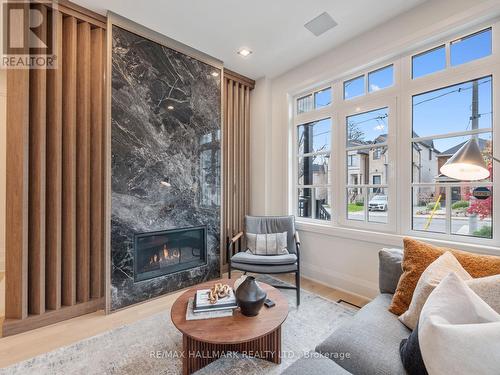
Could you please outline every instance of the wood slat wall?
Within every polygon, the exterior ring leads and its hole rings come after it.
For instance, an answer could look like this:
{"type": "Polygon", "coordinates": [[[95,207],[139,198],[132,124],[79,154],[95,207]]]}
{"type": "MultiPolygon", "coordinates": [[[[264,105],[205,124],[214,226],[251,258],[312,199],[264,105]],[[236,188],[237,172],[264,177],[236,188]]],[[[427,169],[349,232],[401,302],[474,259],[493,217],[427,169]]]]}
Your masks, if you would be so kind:
{"type": "MultiPolygon", "coordinates": [[[[58,61],[57,69],[7,70],[7,126],[6,243],[6,318],[3,323],[3,337],[104,308],[104,240],[103,236],[104,164],[103,134],[104,130],[106,19],[65,1],[59,1],[57,8],[35,2],[29,5],[54,21],[45,24],[34,31],[43,39],[55,32],[54,48],[58,61]]],[[[23,25],[14,25],[21,33],[23,25]]]]}
{"type": "MultiPolygon", "coordinates": [[[[249,180],[250,166],[249,162],[250,114],[250,91],[254,88],[255,82],[234,72],[224,69],[224,76],[223,104],[224,110],[223,146],[224,152],[224,204],[223,217],[224,229],[223,238],[227,241],[239,232],[243,231],[244,217],[249,211],[249,180]]],[[[226,252],[222,251],[222,265],[227,265],[226,252]]]]}

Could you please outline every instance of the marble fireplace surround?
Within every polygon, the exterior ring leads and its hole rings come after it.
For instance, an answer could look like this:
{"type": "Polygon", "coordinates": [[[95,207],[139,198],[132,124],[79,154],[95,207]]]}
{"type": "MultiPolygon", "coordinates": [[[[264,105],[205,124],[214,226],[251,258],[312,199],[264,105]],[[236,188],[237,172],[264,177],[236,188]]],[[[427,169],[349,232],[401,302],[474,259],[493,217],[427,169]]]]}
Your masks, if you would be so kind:
{"type": "Polygon", "coordinates": [[[109,117],[111,152],[110,233],[107,311],[113,311],[220,276],[221,223],[221,94],[222,62],[115,14],[108,14],[108,66],[111,72],[110,88],[111,110],[109,117]],[[207,261],[205,265],[134,283],[134,234],[198,226],[207,226],[207,261]]]}

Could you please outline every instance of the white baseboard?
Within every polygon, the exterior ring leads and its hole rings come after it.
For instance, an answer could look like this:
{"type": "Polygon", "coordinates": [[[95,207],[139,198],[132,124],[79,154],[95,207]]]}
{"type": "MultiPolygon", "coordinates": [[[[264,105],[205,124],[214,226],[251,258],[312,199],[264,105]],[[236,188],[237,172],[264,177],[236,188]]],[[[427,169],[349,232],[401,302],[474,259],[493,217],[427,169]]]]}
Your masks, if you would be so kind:
{"type": "Polygon", "coordinates": [[[316,265],[304,263],[301,262],[301,270],[304,277],[321,284],[367,299],[372,299],[380,293],[377,283],[373,283],[366,280],[342,273],[336,272],[316,265]]]}

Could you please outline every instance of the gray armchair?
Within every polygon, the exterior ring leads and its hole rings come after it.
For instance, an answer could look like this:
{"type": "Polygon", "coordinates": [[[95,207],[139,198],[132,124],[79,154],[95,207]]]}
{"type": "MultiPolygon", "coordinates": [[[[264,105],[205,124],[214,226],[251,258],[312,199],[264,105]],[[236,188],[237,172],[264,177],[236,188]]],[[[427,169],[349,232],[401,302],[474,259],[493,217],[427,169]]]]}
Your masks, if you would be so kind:
{"type": "Polygon", "coordinates": [[[294,216],[272,217],[266,217],[246,216],[244,226],[245,232],[259,234],[280,233],[287,232],[287,249],[290,254],[278,255],[271,255],[267,256],[250,254],[242,250],[241,243],[244,232],[236,234],[228,243],[227,249],[228,269],[228,275],[231,279],[231,271],[236,270],[260,274],[272,274],[295,273],[296,286],[290,286],[274,285],[274,287],[285,289],[292,289],[296,290],[297,298],[297,305],[300,305],[300,241],[298,233],[295,229],[295,225],[294,216]],[[236,243],[240,243],[239,252],[235,252],[236,243]]]}

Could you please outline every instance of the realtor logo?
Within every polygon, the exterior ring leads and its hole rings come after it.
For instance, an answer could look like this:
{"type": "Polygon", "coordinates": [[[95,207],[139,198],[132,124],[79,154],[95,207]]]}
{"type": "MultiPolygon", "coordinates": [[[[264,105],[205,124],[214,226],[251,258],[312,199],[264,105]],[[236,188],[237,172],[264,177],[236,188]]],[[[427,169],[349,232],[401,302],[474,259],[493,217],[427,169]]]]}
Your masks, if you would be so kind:
{"type": "Polygon", "coordinates": [[[47,0],[43,1],[16,0],[12,1],[0,0],[2,3],[2,31],[3,35],[2,46],[2,53],[1,68],[28,69],[55,68],[56,57],[53,53],[53,49],[55,44],[55,29],[54,25],[56,18],[52,16],[57,10],[57,2],[47,0]]]}

